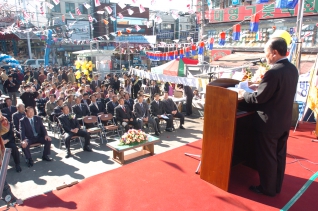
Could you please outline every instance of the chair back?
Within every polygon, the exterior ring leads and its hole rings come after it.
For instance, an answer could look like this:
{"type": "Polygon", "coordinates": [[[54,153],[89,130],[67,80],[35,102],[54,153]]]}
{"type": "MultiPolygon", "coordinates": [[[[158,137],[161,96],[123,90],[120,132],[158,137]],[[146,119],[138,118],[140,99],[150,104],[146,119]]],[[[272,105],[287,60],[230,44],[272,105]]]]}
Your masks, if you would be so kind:
{"type": "Polygon", "coordinates": [[[98,122],[98,118],[95,116],[86,116],[88,117],[84,117],[82,121],[84,121],[82,122],[88,124],[91,123],[97,123],[98,122]]]}
{"type": "Polygon", "coordinates": [[[105,121],[113,120],[113,115],[111,114],[103,114],[99,116],[99,117],[102,122],[105,121]]]}

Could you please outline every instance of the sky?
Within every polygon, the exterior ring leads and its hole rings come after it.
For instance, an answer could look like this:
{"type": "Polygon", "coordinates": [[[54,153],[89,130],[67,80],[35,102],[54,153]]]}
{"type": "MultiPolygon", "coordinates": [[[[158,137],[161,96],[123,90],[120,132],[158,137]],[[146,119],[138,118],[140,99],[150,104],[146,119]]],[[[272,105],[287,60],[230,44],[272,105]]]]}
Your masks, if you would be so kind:
{"type": "Polygon", "coordinates": [[[135,6],[139,6],[139,4],[140,4],[145,7],[149,7],[150,9],[151,10],[168,11],[172,9],[180,11],[188,11],[187,7],[186,7],[189,3],[191,6],[192,1],[194,5],[196,2],[196,0],[155,0],[153,5],[151,5],[152,0],[112,0],[110,1],[116,3],[120,1],[126,4],[130,4],[135,6]],[[136,2],[134,5],[133,1],[137,1],[136,2]]]}

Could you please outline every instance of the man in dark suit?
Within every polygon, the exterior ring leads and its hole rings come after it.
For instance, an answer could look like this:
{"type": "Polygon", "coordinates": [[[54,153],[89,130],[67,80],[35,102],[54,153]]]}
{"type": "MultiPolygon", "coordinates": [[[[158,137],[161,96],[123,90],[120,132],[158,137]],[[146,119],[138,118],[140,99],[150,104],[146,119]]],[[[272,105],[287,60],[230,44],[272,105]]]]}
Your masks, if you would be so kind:
{"type": "Polygon", "coordinates": [[[282,38],[271,38],[264,47],[267,63],[273,65],[271,69],[266,72],[255,92],[249,94],[243,90],[239,90],[239,96],[245,98],[245,103],[253,105],[256,111],[254,117],[254,125],[256,132],[255,142],[256,148],[255,155],[260,181],[260,186],[251,186],[250,190],[260,194],[261,193],[271,196],[274,196],[281,191],[286,163],[286,155],[287,141],[289,134],[292,116],[292,109],[298,81],[298,72],[296,67],[286,59],[287,47],[286,41],[282,38]]]}
{"type": "Polygon", "coordinates": [[[186,116],[188,116],[192,115],[192,105],[193,95],[194,97],[192,89],[188,86],[184,86],[184,92],[186,96],[186,116]]]}
{"type": "Polygon", "coordinates": [[[21,99],[25,106],[26,107],[30,107],[28,106],[35,108],[36,104],[35,99],[37,98],[38,94],[38,93],[33,86],[32,90],[31,87],[28,85],[27,85],[24,87],[25,91],[20,97],[20,99],[21,99]]]}
{"type": "Polygon", "coordinates": [[[142,128],[144,122],[149,122],[147,123],[153,125],[153,127],[155,131],[155,135],[158,136],[159,136],[160,131],[160,127],[158,127],[157,123],[150,115],[149,107],[147,103],[145,102],[144,101],[144,96],[142,95],[138,95],[138,102],[134,104],[133,108],[133,112],[136,118],[136,119],[140,126],[138,127],[142,128]]]}
{"type": "Polygon", "coordinates": [[[91,115],[94,116],[98,116],[98,113],[104,113],[105,111],[101,102],[97,102],[96,99],[96,95],[94,94],[90,96],[91,103],[89,107],[90,109],[91,115]]]}
{"type": "Polygon", "coordinates": [[[60,116],[62,113],[63,102],[64,100],[63,98],[59,98],[57,101],[57,105],[54,109],[53,111],[53,115],[56,117],[60,116]]]}
{"type": "Polygon", "coordinates": [[[11,98],[5,98],[6,107],[1,110],[2,114],[7,118],[10,123],[12,122],[12,114],[16,112],[17,112],[17,108],[14,106],[12,106],[12,103],[11,98]]]}
{"type": "Polygon", "coordinates": [[[133,110],[134,100],[130,98],[130,97],[129,93],[125,93],[124,95],[125,101],[125,105],[126,105],[130,108],[131,112],[133,110]]]}
{"type": "Polygon", "coordinates": [[[112,114],[114,117],[115,109],[118,105],[118,102],[117,95],[113,95],[112,97],[112,101],[108,102],[106,105],[106,112],[112,114]]]}
{"type": "Polygon", "coordinates": [[[26,116],[25,112],[25,108],[24,104],[18,104],[18,111],[13,114],[12,117],[13,124],[14,128],[16,131],[16,135],[19,139],[20,137],[20,133],[19,129],[20,130],[19,126],[20,122],[19,124],[20,119],[21,119],[26,116]]]}
{"type": "Polygon", "coordinates": [[[85,116],[90,116],[90,113],[88,109],[85,105],[81,103],[81,101],[80,97],[76,97],[75,99],[75,103],[77,103],[73,106],[72,107],[72,112],[75,113],[76,117],[76,119],[83,118],[85,116]]]}
{"type": "Polygon", "coordinates": [[[157,92],[158,94],[160,93],[160,89],[159,89],[158,85],[157,85],[155,80],[152,80],[151,82],[151,86],[149,87],[150,91],[150,98],[153,102],[154,98],[154,96],[157,92]]]}
{"type": "Polygon", "coordinates": [[[108,93],[108,98],[105,99],[105,106],[108,102],[112,101],[112,97],[114,94],[113,90],[109,90],[108,93]]]}
{"type": "Polygon", "coordinates": [[[91,83],[91,88],[93,91],[94,93],[96,91],[96,87],[101,87],[101,82],[102,81],[98,80],[98,75],[96,75],[95,74],[94,79],[91,83]]]}
{"type": "Polygon", "coordinates": [[[164,109],[167,114],[171,114],[172,116],[180,119],[180,124],[179,128],[182,129],[186,129],[183,127],[184,121],[184,115],[181,113],[179,113],[176,104],[171,100],[173,99],[169,98],[168,92],[165,91],[164,93],[164,97],[163,101],[162,101],[164,105],[164,109]]]}
{"type": "Polygon", "coordinates": [[[9,96],[13,101],[13,102],[14,107],[17,103],[17,94],[19,87],[19,83],[15,78],[14,80],[13,75],[9,75],[7,80],[4,82],[3,87],[4,91],[7,92],[8,92],[9,96]]]}
{"type": "Polygon", "coordinates": [[[42,159],[46,161],[52,161],[52,159],[48,156],[50,153],[51,139],[48,135],[41,118],[37,116],[34,116],[34,108],[32,107],[27,107],[26,110],[26,116],[21,119],[20,120],[20,129],[21,145],[23,149],[23,151],[25,155],[28,167],[29,167],[33,166],[33,162],[30,151],[30,145],[35,143],[39,143],[44,144],[44,149],[42,159]]]}
{"type": "Polygon", "coordinates": [[[167,118],[163,118],[166,122],[166,131],[171,132],[172,132],[173,124],[173,119],[172,115],[168,114],[165,114],[165,112],[163,104],[159,99],[160,97],[158,93],[155,93],[154,98],[155,98],[154,101],[151,102],[150,107],[152,119],[153,117],[157,123],[158,129],[159,127],[159,120],[162,119],[162,115],[165,115],[166,117],[167,118]]]}
{"type": "Polygon", "coordinates": [[[89,148],[90,140],[90,135],[89,133],[85,131],[80,129],[80,126],[76,118],[69,114],[69,109],[67,105],[64,105],[62,110],[63,114],[62,115],[58,117],[58,119],[63,129],[64,133],[63,135],[65,139],[65,145],[67,149],[67,153],[66,158],[68,158],[71,156],[70,145],[70,141],[73,136],[77,136],[84,137],[85,141],[83,149],[85,151],[91,152],[93,150],[89,148]]]}
{"type": "Polygon", "coordinates": [[[11,148],[11,154],[13,158],[15,165],[16,170],[17,172],[21,172],[22,170],[20,166],[20,154],[18,149],[16,145],[14,135],[12,122],[10,125],[10,129],[7,133],[2,135],[3,143],[4,143],[6,148],[11,148]]]}
{"type": "Polygon", "coordinates": [[[141,79],[140,81],[139,78],[135,75],[133,75],[134,81],[133,79],[132,89],[133,91],[132,96],[134,99],[137,98],[137,94],[140,89],[142,85],[141,79]]]}
{"type": "Polygon", "coordinates": [[[129,108],[129,107],[124,104],[124,98],[120,98],[119,101],[119,105],[115,108],[115,112],[116,120],[120,122],[121,125],[125,127],[125,129],[126,133],[129,129],[129,125],[133,125],[134,129],[139,129],[139,125],[138,124],[135,120],[132,112],[129,108]]]}
{"type": "Polygon", "coordinates": [[[89,98],[89,94],[88,93],[84,93],[83,96],[83,98],[81,102],[83,105],[84,103],[85,107],[86,105],[89,111],[89,106],[91,102],[89,98]]]}
{"type": "Polygon", "coordinates": [[[104,111],[105,113],[106,111],[106,99],[101,97],[102,96],[102,92],[97,92],[95,93],[96,97],[96,101],[101,103],[102,107],[102,108],[104,111]]]}

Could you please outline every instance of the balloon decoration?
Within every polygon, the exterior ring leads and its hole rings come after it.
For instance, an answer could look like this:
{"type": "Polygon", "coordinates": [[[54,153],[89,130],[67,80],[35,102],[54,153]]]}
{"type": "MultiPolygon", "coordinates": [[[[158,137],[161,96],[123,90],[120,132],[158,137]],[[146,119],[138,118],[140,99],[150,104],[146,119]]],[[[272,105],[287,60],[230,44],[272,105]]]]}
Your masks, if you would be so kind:
{"type": "Polygon", "coordinates": [[[221,32],[219,35],[219,44],[220,46],[224,46],[225,44],[226,33],[225,32],[221,32]]]}
{"type": "Polygon", "coordinates": [[[204,50],[204,47],[205,45],[203,41],[201,41],[200,43],[199,41],[199,46],[198,55],[202,55],[204,50]]]}
{"type": "Polygon", "coordinates": [[[253,32],[258,32],[259,24],[259,14],[255,14],[251,16],[250,27],[250,31],[253,32]]]}
{"type": "Polygon", "coordinates": [[[292,39],[290,33],[286,32],[288,31],[282,30],[276,30],[271,36],[271,38],[278,37],[285,39],[285,40],[287,44],[287,46],[289,46],[291,42],[292,39]]]}
{"type": "Polygon", "coordinates": [[[14,68],[17,68],[22,69],[20,63],[15,59],[9,55],[5,54],[0,54],[0,62],[6,63],[7,64],[14,68]]]}
{"type": "Polygon", "coordinates": [[[75,60],[75,66],[78,71],[75,73],[76,79],[80,79],[82,71],[85,75],[87,75],[87,79],[90,81],[91,81],[90,74],[95,66],[92,62],[93,61],[81,61],[77,60],[76,62],[75,60]]]}
{"type": "Polygon", "coordinates": [[[298,0],[276,0],[275,8],[276,6],[276,8],[285,9],[294,9],[298,3],[298,0]]]}
{"type": "Polygon", "coordinates": [[[237,24],[233,26],[233,32],[232,36],[233,40],[237,41],[240,40],[240,34],[241,28],[240,24],[237,24]]]}
{"type": "Polygon", "coordinates": [[[209,38],[209,50],[213,50],[214,38],[209,38]]]}
{"type": "Polygon", "coordinates": [[[51,29],[48,29],[47,32],[46,46],[45,50],[44,59],[44,64],[45,66],[49,65],[49,57],[51,49],[51,45],[52,45],[54,41],[53,42],[52,35],[53,33],[51,29]]]}

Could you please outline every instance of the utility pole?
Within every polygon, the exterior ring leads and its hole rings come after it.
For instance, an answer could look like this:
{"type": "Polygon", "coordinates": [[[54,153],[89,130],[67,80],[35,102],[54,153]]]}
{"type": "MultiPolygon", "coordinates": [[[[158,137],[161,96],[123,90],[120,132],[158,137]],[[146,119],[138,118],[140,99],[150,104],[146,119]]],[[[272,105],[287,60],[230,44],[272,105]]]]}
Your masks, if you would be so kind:
{"type": "Polygon", "coordinates": [[[295,54],[296,56],[296,66],[299,72],[300,72],[301,53],[302,43],[301,37],[302,27],[303,20],[304,2],[306,0],[299,0],[298,5],[297,24],[297,46],[295,54]]]}
{"type": "MultiPolygon", "coordinates": [[[[201,20],[200,33],[199,40],[203,41],[203,37],[205,32],[205,4],[206,0],[201,0],[201,20]]],[[[199,63],[203,64],[204,60],[204,54],[205,54],[203,50],[203,54],[198,56],[199,63]]]]}

